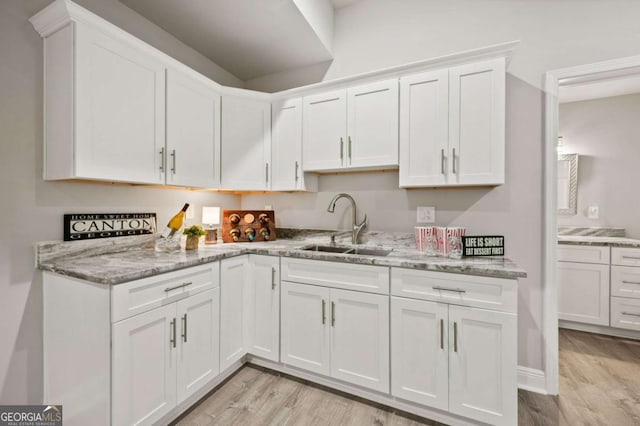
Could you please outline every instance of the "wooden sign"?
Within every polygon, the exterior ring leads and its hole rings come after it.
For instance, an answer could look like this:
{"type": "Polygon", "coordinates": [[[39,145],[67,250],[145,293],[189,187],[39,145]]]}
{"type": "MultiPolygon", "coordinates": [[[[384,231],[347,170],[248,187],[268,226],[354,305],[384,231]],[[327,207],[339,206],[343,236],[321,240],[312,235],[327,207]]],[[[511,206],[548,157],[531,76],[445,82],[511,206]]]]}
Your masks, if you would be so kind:
{"type": "Polygon", "coordinates": [[[97,214],[91,213],[80,213],[76,214],[64,214],[64,241],[68,241],[115,237],[150,234],[155,232],[156,222],[156,213],[106,213],[97,214]]]}
{"type": "Polygon", "coordinates": [[[463,248],[463,256],[504,256],[504,236],[462,236],[463,248]]]}

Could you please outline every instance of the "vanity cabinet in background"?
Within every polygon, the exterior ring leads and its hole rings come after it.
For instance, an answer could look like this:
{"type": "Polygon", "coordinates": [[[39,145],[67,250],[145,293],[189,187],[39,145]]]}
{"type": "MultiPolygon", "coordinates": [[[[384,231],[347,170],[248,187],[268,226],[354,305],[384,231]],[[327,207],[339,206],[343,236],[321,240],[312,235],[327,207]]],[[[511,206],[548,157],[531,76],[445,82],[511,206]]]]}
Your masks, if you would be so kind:
{"type": "Polygon", "coordinates": [[[499,58],[486,61],[470,63],[424,73],[400,77],[400,187],[496,185],[505,184],[505,58],[499,58]]]}
{"type": "Polygon", "coordinates": [[[342,169],[369,169],[390,167],[395,168],[398,164],[398,79],[390,79],[303,97],[303,170],[308,171],[334,171],[342,169]]]}

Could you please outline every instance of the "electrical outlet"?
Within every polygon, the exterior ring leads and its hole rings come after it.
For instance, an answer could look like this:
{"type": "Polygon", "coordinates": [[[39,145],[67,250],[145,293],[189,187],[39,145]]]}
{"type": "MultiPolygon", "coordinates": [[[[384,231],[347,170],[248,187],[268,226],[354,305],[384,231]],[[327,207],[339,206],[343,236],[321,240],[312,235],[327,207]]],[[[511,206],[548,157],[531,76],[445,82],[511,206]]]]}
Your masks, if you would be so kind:
{"type": "Polygon", "coordinates": [[[599,219],[599,206],[595,205],[591,205],[593,206],[589,206],[587,210],[587,217],[590,219],[599,219]]]}
{"type": "Polygon", "coordinates": [[[190,205],[187,210],[186,213],[186,219],[193,219],[194,217],[194,211],[193,206],[190,205]]]}
{"type": "Polygon", "coordinates": [[[422,207],[417,207],[417,222],[420,223],[435,223],[435,207],[426,207],[420,206],[422,207]]]}

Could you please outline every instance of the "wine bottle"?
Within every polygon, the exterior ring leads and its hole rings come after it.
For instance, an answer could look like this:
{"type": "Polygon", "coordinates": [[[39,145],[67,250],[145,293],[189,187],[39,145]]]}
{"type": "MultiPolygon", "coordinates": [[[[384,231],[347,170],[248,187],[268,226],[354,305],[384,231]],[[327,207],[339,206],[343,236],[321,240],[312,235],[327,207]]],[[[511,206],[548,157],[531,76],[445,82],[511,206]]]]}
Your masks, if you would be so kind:
{"type": "Polygon", "coordinates": [[[188,210],[189,204],[185,203],[184,207],[171,219],[165,228],[162,233],[162,237],[167,238],[172,238],[183,226],[186,213],[187,208],[188,210]]]}

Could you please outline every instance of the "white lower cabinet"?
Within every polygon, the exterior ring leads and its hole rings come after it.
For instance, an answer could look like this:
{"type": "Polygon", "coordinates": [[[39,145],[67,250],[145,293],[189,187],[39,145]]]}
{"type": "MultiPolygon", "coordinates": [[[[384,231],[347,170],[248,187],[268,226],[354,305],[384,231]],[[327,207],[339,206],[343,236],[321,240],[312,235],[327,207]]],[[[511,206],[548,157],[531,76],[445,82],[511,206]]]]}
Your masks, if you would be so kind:
{"type": "Polygon", "coordinates": [[[517,288],[517,281],[396,268],[392,268],[391,275],[391,393],[395,397],[490,424],[509,425],[517,423],[517,308],[511,297],[517,288]],[[474,291],[474,287],[485,288],[494,280],[492,292],[474,291]],[[494,309],[484,309],[491,304],[494,309]]]}
{"type": "Polygon", "coordinates": [[[249,261],[251,272],[251,278],[248,290],[247,320],[248,326],[248,353],[276,362],[279,362],[280,338],[279,332],[280,320],[280,257],[249,254],[249,261]]]}
{"type": "Polygon", "coordinates": [[[558,293],[558,313],[559,319],[583,323],[608,326],[609,322],[610,288],[609,264],[596,264],[572,262],[557,262],[558,293]]]}
{"type": "Polygon", "coordinates": [[[248,300],[249,274],[249,266],[247,254],[242,256],[221,260],[220,265],[221,294],[220,311],[220,371],[224,371],[247,353],[247,341],[248,325],[246,319],[246,307],[248,300]]]}
{"type": "Polygon", "coordinates": [[[329,288],[305,284],[283,282],[282,299],[282,362],[286,364],[382,392],[389,392],[389,325],[388,296],[329,288]]]}

